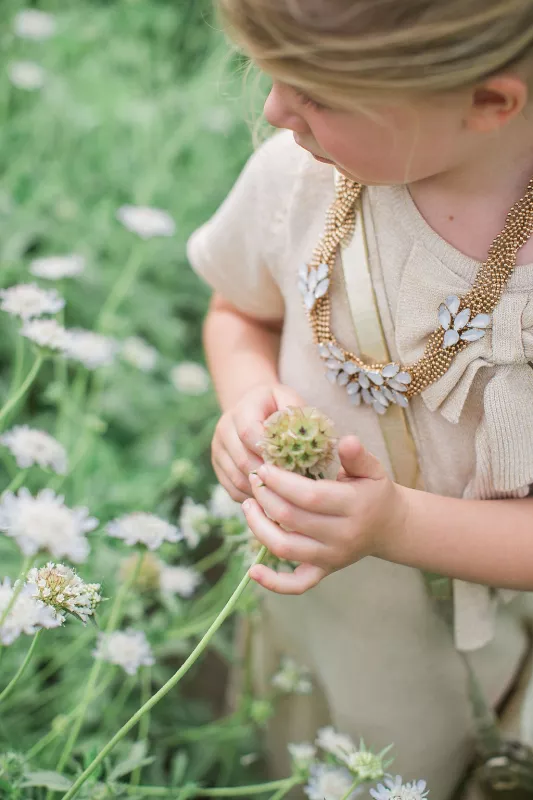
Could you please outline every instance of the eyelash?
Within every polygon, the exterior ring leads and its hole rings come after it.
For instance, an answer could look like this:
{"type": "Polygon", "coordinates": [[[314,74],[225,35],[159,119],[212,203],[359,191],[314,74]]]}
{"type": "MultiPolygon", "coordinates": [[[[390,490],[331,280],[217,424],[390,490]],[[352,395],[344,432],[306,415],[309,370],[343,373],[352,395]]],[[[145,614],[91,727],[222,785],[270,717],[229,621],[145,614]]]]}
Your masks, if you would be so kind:
{"type": "Polygon", "coordinates": [[[299,90],[295,90],[296,94],[302,103],[304,105],[312,108],[316,110],[323,110],[327,107],[314,100],[307,95],[303,92],[299,90]]]}

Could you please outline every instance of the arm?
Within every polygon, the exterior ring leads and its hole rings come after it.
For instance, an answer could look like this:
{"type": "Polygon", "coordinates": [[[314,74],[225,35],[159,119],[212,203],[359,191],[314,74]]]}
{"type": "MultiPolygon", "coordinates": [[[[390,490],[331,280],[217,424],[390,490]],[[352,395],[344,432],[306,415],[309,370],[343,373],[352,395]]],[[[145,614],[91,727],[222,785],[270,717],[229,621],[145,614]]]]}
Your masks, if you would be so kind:
{"type": "Polygon", "coordinates": [[[529,591],[533,590],[533,498],[483,501],[448,498],[419,491],[397,487],[402,494],[405,511],[405,522],[383,539],[379,555],[387,560],[457,578],[496,587],[529,591]]]}

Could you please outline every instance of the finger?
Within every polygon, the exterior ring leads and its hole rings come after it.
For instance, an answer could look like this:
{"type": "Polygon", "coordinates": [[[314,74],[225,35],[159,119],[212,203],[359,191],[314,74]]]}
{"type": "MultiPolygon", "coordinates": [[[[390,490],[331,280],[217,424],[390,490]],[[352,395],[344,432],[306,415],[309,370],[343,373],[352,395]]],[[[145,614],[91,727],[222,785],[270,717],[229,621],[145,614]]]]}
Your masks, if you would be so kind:
{"type": "Polygon", "coordinates": [[[341,517],[352,511],[353,499],[347,492],[347,488],[337,481],[323,480],[313,480],[292,472],[278,468],[270,464],[265,464],[258,469],[257,473],[265,485],[279,496],[300,508],[320,514],[341,517]]]}
{"type": "Polygon", "coordinates": [[[319,567],[309,564],[301,564],[291,573],[282,572],[278,573],[264,565],[256,565],[251,568],[249,572],[250,577],[264,588],[277,593],[287,595],[300,595],[314,587],[325,577],[329,574],[327,571],[319,567]]]}
{"type": "Polygon", "coordinates": [[[245,446],[239,435],[235,425],[230,425],[224,434],[223,444],[235,465],[248,481],[248,474],[262,465],[263,461],[259,458],[245,446]]]}
{"type": "Polygon", "coordinates": [[[273,555],[283,560],[298,562],[309,562],[315,564],[322,564],[329,551],[323,544],[300,533],[282,530],[276,522],[268,518],[256,500],[248,500],[242,505],[249,526],[255,536],[273,555]]]}
{"type": "Polygon", "coordinates": [[[252,495],[251,487],[248,480],[237,468],[229,456],[226,451],[221,451],[213,459],[213,466],[216,474],[219,481],[235,500],[241,503],[252,495]],[[239,498],[235,495],[239,494],[239,498]]]}
{"type": "Polygon", "coordinates": [[[261,457],[261,452],[258,446],[258,442],[264,437],[264,423],[266,419],[278,409],[274,398],[272,394],[268,394],[259,405],[257,405],[248,411],[244,410],[239,416],[239,419],[236,425],[237,432],[240,440],[250,452],[254,453],[257,457],[261,457]]]}
{"type": "Polygon", "coordinates": [[[380,461],[362,445],[359,439],[354,436],[346,436],[339,443],[338,451],[342,466],[348,479],[353,478],[365,478],[373,480],[379,480],[385,478],[386,474],[380,461]]]}
{"type": "Polygon", "coordinates": [[[261,507],[269,518],[276,521],[281,527],[307,536],[321,542],[326,542],[331,540],[341,520],[337,517],[309,512],[280,497],[266,486],[257,475],[250,474],[249,479],[253,494],[261,507]]]}

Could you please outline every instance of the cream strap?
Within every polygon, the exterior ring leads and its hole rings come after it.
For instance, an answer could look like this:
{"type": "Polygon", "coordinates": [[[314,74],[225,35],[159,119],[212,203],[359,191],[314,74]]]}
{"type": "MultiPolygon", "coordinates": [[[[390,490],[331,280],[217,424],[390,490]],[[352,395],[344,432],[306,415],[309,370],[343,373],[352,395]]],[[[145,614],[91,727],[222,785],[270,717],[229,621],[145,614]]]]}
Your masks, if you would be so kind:
{"type": "MultiPolygon", "coordinates": [[[[360,197],[353,235],[346,245],[341,245],[341,257],[345,282],[355,334],[361,356],[365,360],[388,363],[391,359],[383,331],[372,283],[362,209],[362,201],[360,197]]],[[[404,486],[415,489],[419,484],[419,471],[417,454],[404,409],[397,405],[393,405],[386,415],[377,416],[387,449],[395,481],[404,486]]]]}

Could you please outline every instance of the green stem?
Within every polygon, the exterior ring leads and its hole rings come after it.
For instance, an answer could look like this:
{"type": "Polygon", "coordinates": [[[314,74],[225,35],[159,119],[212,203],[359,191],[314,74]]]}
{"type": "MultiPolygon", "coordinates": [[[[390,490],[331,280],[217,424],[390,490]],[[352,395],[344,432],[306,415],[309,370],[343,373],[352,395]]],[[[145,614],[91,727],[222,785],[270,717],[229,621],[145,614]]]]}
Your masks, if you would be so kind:
{"type": "Polygon", "coordinates": [[[141,248],[137,247],[132,252],[129,258],[114,285],[109,293],[98,318],[96,328],[99,332],[106,329],[108,321],[113,315],[128,292],[132,284],[136,278],[143,261],[143,253],[141,248]]]}
{"type": "MultiPolygon", "coordinates": [[[[151,695],[151,672],[150,667],[146,667],[142,672],[142,684],[141,701],[143,705],[147,703],[151,695]]],[[[147,742],[149,733],[150,723],[150,714],[147,712],[141,719],[139,726],[139,742],[147,742]]],[[[140,782],[142,767],[138,766],[134,771],[131,778],[131,786],[138,786],[140,782]]]]}
{"type": "Polygon", "coordinates": [[[300,777],[294,777],[285,781],[285,786],[280,788],[273,796],[272,794],[271,800],[280,800],[286,796],[292,789],[303,782],[300,777]]]}
{"type": "Polygon", "coordinates": [[[26,556],[23,563],[21,570],[15,582],[12,595],[6,607],[0,616],[0,630],[5,622],[10,612],[14,606],[25,584],[26,577],[34,562],[35,558],[34,556],[26,556]]]}
{"type": "Polygon", "coordinates": [[[16,492],[24,482],[28,471],[27,469],[23,469],[15,475],[9,484],[3,492],[16,492]]]}
{"type": "Polygon", "coordinates": [[[19,334],[16,336],[15,363],[11,382],[9,390],[9,396],[13,392],[15,392],[20,382],[21,375],[23,370],[24,358],[24,350],[25,338],[19,334]]]}
{"type": "MultiPolygon", "coordinates": [[[[61,772],[65,766],[75,745],[92,698],[103,664],[102,660],[95,660],[88,678],[84,695],[80,705],[80,711],[77,715],[69,736],[60,757],[56,771],[61,772]]],[[[124,602],[130,588],[135,582],[141,568],[144,552],[140,550],[136,566],[129,578],[121,586],[115,598],[105,630],[105,635],[114,631],[120,619],[124,602]]],[[[53,791],[50,790],[47,795],[47,800],[53,796],[53,791]]]]}
{"type": "Polygon", "coordinates": [[[223,545],[197,562],[194,566],[195,569],[200,572],[204,572],[212,568],[221,562],[225,560],[231,551],[232,547],[225,542],[223,545]]]}
{"type": "Polygon", "coordinates": [[[104,711],[101,727],[104,731],[107,727],[107,723],[111,720],[115,720],[120,710],[125,704],[136,684],[136,676],[131,676],[123,682],[122,686],[113,700],[104,711]]]}
{"type": "Polygon", "coordinates": [[[38,640],[41,630],[38,630],[34,636],[30,647],[23,662],[10,682],[0,694],[0,703],[7,698],[12,691],[25,670],[32,656],[38,640]]]}
{"type": "MultiPolygon", "coordinates": [[[[190,789],[190,797],[211,797],[215,798],[222,797],[227,797],[231,798],[240,797],[247,797],[266,793],[272,791],[287,789],[290,781],[290,789],[302,782],[300,779],[289,778],[270,782],[262,784],[235,787],[204,789],[205,788],[190,789]]],[[[147,786],[141,786],[135,787],[125,784],[119,784],[117,788],[128,793],[133,793],[148,797],[170,797],[169,793],[174,790],[167,787],[147,786]]]]}
{"type": "Polygon", "coordinates": [[[13,395],[9,398],[0,411],[0,422],[2,422],[11,409],[16,405],[30,387],[37,375],[44,360],[43,355],[38,355],[31,369],[23,382],[13,395]]]}
{"type": "MultiPolygon", "coordinates": [[[[76,795],[78,790],[101,762],[105,759],[108,754],[140,720],[144,714],[151,710],[182,678],[190,669],[206,649],[215,634],[234,610],[241,596],[251,580],[248,571],[217,618],[196,647],[184,663],[170,679],[127,721],[78,778],[68,792],[64,795],[63,800],[70,800],[76,795]]],[[[254,563],[258,564],[264,559],[267,549],[263,547],[254,563]]]]}
{"type": "Polygon", "coordinates": [[[349,799],[354,791],[363,783],[365,782],[360,779],[361,778],[357,778],[344,796],[340,799],[343,800],[349,800],[349,799]]]}

